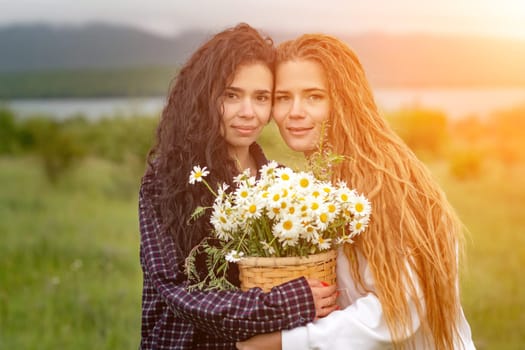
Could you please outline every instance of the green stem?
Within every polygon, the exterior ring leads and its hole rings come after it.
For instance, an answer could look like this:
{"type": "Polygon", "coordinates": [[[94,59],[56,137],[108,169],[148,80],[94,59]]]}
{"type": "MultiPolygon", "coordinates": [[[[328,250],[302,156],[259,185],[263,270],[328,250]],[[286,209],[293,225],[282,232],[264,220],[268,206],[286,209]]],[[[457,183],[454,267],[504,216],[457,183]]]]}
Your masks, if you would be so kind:
{"type": "Polygon", "coordinates": [[[202,181],[212,194],[216,197],[218,197],[218,195],[216,193],[210,186],[207,182],[206,180],[202,179],[202,181]]]}

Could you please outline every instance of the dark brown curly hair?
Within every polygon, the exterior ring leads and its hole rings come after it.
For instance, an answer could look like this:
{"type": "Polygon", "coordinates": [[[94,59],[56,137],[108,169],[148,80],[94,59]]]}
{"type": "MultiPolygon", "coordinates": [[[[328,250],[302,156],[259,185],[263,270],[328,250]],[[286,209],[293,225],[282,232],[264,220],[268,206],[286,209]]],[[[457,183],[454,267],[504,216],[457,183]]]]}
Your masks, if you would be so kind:
{"type": "Polygon", "coordinates": [[[221,99],[227,87],[233,81],[235,73],[241,65],[257,63],[265,64],[273,73],[274,55],[274,47],[271,39],[262,35],[249,25],[242,23],[217,34],[202,45],[191,57],[181,69],[172,83],[166,105],[163,110],[156,134],[156,142],[148,154],[149,171],[153,171],[161,188],[159,209],[163,219],[164,231],[173,235],[177,249],[184,256],[210,232],[209,216],[205,216],[188,224],[191,215],[196,207],[211,205],[214,197],[203,185],[190,185],[187,180],[194,165],[206,166],[210,171],[207,181],[212,187],[224,182],[231,183],[232,177],[238,173],[234,160],[229,156],[226,141],[220,134],[222,120],[221,99]]]}

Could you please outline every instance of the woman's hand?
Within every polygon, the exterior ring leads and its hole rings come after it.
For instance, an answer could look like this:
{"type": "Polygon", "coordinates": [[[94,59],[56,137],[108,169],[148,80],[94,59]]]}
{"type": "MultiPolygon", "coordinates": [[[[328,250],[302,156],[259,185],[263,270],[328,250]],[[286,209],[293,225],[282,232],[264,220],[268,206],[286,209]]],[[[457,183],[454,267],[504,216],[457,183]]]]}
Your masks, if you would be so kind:
{"type": "Polygon", "coordinates": [[[316,319],[327,316],[328,315],[339,308],[336,302],[337,296],[336,285],[329,285],[316,279],[307,279],[307,281],[310,286],[312,293],[314,301],[316,313],[315,318],[316,319]]]}
{"type": "Polygon", "coordinates": [[[281,350],[281,331],[271,333],[261,334],[253,337],[241,342],[236,342],[236,348],[240,350],[281,350]]]}
{"type": "MultiPolygon", "coordinates": [[[[328,315],[339,308],[336,302],[337,296],[336,285],[329,285],[316,279],[307,279],[307,280],[312,292],[316,312],[315,319],[327,316],[328,315]]],[[[237,342],[236,345],[237,349],[242,350],[281,350],[281,331],[263,334],[258,335],[241,342],[237,342]]]]}

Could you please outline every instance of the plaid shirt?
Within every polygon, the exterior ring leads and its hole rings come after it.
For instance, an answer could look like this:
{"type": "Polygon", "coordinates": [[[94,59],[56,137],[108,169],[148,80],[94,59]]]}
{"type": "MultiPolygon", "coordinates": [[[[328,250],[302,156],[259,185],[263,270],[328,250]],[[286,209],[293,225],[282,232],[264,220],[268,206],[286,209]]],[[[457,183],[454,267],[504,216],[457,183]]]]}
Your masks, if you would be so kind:
{"type": "MultiPolygon", "coordinates": [[[[140,257],[144,280],[142,302],[142,330],[141,349],[235,349],[235,341],[246,339],[257,334],[292,328],[304,325],[314,319],[315,309],[310,289],[305,279],[300,278],[276,287],[270,293],[264,293],[257,287],[246,292],[236,291],[220,291],[212,292],[194,291],[190,292],[185,289],[185,276],[180,267],[185,257],[177,256],[172,236],[161,231],[161,218],[158,203],[160,189],[153,173],[149,172],[143,177],[139,198],[139,216],[141,236],[140,257]]],[[[255,145],[250,149],[256,153],[259,165],[265,164],[266,160],[259,146],[255,145]]]]}

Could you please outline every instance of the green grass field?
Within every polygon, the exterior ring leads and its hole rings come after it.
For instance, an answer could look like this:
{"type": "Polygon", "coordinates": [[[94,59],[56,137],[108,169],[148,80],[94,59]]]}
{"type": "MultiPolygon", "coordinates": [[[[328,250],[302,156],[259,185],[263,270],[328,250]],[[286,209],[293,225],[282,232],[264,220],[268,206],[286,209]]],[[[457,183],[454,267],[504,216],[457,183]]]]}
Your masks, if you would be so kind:
{"type": "MultiPolygon", "coordinates": [[[[88,158],[73,169],[55,186],[49,185],[37,160],[29,157],[11,158],[0,158],[0,233],[2,242],[0,246],[0,349],[132,349],[138,347],[140,335],[140,302],[142,281],[138,258],[139,240],[136,195],[140,176],[123,164],[88,158]]],[[[478,349],[520,349],[525,343],[525,279],[519,276],[525,261],[525,217],[522,206],[525,201],[525,183],[520,175],[524,169],[504,169],[500,166],[487,166],[480,178],[466,182],[459,182],[449,178],[447,164],[432,164],[431,169],[442,184],[470,231],[467,249],[467,258],[462,281],[462,300],[478,349]]],[[[284,150],[270,135],[272,126],[262,139],[269,156],[283,162],[288,159],[299,163],[301,156],[284,150]]]]}
{"type": "Polygon", "coordinates": [[[138,244],[139,240],[136,201],[123,193],[119,177],[124,170],[109,163],[92,160],[83,163],[80,168],[74,169],[65,181],[54,187],[48,185],[38,163],[32,159],[4,159],[0,159],[0,180],[3,184],[0,191],[0,232],[2,239],[0,252],[0,349],[137,349],[139,341],[141,276],[138,261],[138,244]]]}

